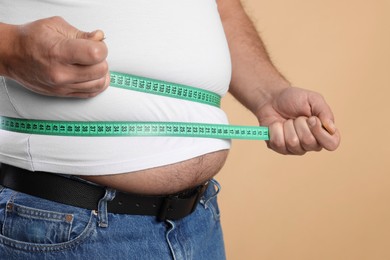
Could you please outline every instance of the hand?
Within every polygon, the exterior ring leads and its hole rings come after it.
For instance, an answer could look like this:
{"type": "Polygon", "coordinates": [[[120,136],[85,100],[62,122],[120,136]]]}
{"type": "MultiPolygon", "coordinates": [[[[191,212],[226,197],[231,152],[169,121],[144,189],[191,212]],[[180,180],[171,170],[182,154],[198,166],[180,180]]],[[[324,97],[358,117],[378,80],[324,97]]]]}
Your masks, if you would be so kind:
{"type": "Polygon", "coordinates": [[[108,52],[106,45],[103,41],[104,37],[103,32],[99,30],[89,33],[80,31],[67,23],[65,20],[59,17],[53,17],[14,27],[15,31],[12,52],[8,57],[7,61],[8,76],[19,82],[29,89],[40,94],[52,96],[65,97],[73,97],[86,98],[95,96],[105,90],[109,85],[109,74],[108,65],[106,60],[108,52]]]}
{"type": "Polygon", "coordinates": [[[340,142],[340,135],[334,124],[334,119],[332,111],[321,95],[317,93],[302,89],[293,87],[288,87],[280,92],[259,108],[256,114],[261,124],[269,127],[270,135],[270,139],[267,143],[268,147],[279,153],[284,154],[302,155],[309,151],[319,151],[323,148],[332,151],[336,149],[340,142]]]}

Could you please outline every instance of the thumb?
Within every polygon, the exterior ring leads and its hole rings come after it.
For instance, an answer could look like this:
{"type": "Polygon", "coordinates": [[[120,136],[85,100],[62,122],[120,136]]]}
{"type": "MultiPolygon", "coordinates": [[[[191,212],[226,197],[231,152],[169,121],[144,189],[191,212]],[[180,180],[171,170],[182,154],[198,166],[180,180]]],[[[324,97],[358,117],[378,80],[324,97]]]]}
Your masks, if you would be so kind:
{"type": "MultiPolygon", "coordinates": [[[[318,117],[322,125],[322,126],[329,134],[334,135],[337,131],[334,120],[334,116],[332,111],[330,107],[322,96],[317,93],[313,93],[309,98],[309,102],[312,109],[312,115],[318,117]]],[[[311,119],[312,122],[314,122],[314,119],[311,119]]]]}
{"type": "Polygon", "coordinates": [[[77,32],[76,37],[78,39],[83,39],[97,41],[101,41],[105,39],[104,32],[101,30],[96,30],[92,32],[87,32],[79,31],[77,32]]]}

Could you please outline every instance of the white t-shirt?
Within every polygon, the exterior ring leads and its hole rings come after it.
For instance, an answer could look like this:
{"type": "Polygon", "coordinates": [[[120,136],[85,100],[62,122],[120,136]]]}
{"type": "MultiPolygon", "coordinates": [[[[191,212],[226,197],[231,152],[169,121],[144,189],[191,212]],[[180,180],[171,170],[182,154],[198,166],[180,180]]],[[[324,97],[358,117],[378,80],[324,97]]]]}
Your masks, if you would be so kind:
{"type": "MultiPolygon", "coordinates": [[[[60,16],[77,28],[84,31],[91,31],[101,28],[105,33],[109,52],[108,61],[110,70],[187,85],[212,91],[222,96],[227,92],[231,74],[231,66],[229,52],[215,0],[118,0],[114,1],[98,0],[0,0],[0,22],[12,24],[20,24],[52,16],[60,16]]],[[[171,164],[211,152],[230,148],[230,140],[196,138],[162,137],[67,137],[24,134],[0,130],[0,162],[11,164],[26,169],[72,174],[91,175],[123,173],[171,164]]],[[[30,91],[14,81],[0,76],[0,115],[19,118],[72,121],[164,121],[214,123],[227,124],[227,117],[221,109],[204,104],[132,91],[111,87],[97,97],[89,99],[56,98],[39,95],[30,91]]]]}

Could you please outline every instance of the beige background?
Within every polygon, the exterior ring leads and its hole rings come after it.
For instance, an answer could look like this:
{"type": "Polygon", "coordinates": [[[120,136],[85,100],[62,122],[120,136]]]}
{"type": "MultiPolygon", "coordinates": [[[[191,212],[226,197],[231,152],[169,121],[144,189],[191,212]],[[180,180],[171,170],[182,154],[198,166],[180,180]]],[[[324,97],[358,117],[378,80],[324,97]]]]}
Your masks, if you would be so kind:
{"type": "MultiPolygon", "coordinates": [[[[342,132],[342,144],[336,152],[324,152],[308,154],[302,157],[282,156],[267,149],[264,143],[251,141],[234,141],[230,157],[219,178],[223,188],[220,199],[228,259],[273,259],[277,260],[366,259],[390,259],[390,157],[389,124],[390,64],[390,0],[271,0],[245,0],[246,8],[254,20],[276,65],[295,85],[317,91],[323,94],[334,110],[337,125],[342,132]]],[[[228,95],[223,104],[232,124],[256,124],[256,119],[228,95]]]]}

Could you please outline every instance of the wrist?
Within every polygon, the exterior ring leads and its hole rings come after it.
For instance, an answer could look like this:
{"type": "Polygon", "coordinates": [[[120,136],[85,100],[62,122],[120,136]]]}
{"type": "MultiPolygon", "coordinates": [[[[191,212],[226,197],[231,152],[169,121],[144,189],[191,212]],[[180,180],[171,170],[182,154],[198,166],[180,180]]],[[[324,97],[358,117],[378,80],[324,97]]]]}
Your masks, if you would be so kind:
{"type": "Polygon", "coordinates": [[[233,77],[231,83],[229,91],[236,98],[246,107],[253,113],[255,114],[265,105],[271,102],[282,92],[286,89],[291,87],[291,83],[280,74],[276,69],[272,69],[272,71],[265,71],[270,70],[269,66],[268,69],[264,66],[262,72],[256,71],[249,73],[242,72],[242,74],[236,72],[236,77],[233,77]]]}
{"type": "Polygon", "coordinates": [[[17,26],[8,24],[0,23],[0,35],[2,36],[0,39],[0,76],[10,76],[10,62],[15,56],[15,55],[17,48],[16,44],[17,32],[17,26]]]}
{"type": "Polygon", "coordinates": [[[257,91],[261,93],[258,97],[252,108],[250,110],[256,115],[258,115],[262,108],[268,105],[273,103],[281,93],[288,89],[292,87],[290,83],[286,81],[282,81],[278,82],[273,82],[268,85],[264,86],[260,86],[257,91]]]}

